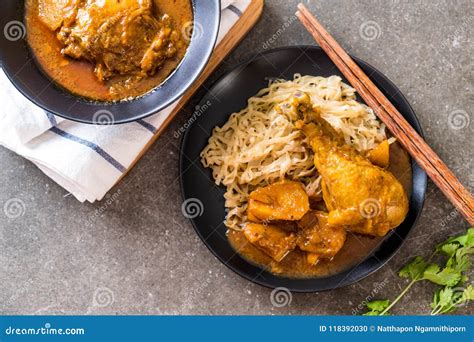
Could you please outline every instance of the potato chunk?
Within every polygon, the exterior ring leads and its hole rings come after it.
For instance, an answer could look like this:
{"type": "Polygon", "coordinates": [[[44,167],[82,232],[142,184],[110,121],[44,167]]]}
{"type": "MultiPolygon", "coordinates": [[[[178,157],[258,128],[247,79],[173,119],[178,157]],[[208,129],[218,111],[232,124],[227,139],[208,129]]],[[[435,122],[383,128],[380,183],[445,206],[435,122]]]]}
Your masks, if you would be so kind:
{"type": "Polygon", "coordinates": [[[387,168],[389,165],[389,151],[390,147],[388,141],[389,140],[384,140],[376,147],[368,152],[367,157],[370,161],[373,164],[383,168],[387,168]]]}
{"type": "MultiPolygon", "coordinates": [[[[298,223],[301,230],[298,232],[297,243],[298,247],[302,250],[318,256],[322,258],[331,258],[335,256],[344,245],[346,238],[346,230],[342,227],[330,226],[327,221],[327,213],[313,211],[309,211],[298,223]]],[[[309,257],[307,262],[310,262],[309,257]]]]}
{"type": "Polygon", "coordinates": [[[275,225],[267,225],[255,223],[248,223],[243,230],[245,237],[253,244],[276,261],[279,262],[291,251],[296,247],[296,234],[284,230],[275,225]]]}
{"type": "Polygon", "coordinates": [[[69,16],[76,6],[79,0],[38,0],[38,15],[41,21],[53,31],[56,31],[62,24],[65,17],[69,16]]]}
{"type": "Polygon", "coordinates": [[[282,181],[258,189],[252,192],[249,197],[248,211],[247,213],[250,220],[257,221],[264,221],[287,220],[293,221],[301,219],[309,209],[309,200],[302,183],[291,181],[282,181]]]}

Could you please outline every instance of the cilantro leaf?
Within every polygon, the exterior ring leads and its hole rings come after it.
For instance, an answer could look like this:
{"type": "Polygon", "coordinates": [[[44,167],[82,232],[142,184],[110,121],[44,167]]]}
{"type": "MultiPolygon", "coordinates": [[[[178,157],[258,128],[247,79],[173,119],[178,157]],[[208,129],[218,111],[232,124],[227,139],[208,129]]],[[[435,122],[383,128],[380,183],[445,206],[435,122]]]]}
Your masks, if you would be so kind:
{"type": "Polygon", "coordinates": [[[367,307],[370,311],[367,312],[362,315],[369,316],[374,316],[381,315],[382,312],[389,306],[390,302],[389,300],[377,300],[369,302],[366,305],[367,307]]]}
{"type": "Polygon", "coordinates": [[[446,306],[452,302],[454,292],[452,288],[448,287],[444,288],[442,288],[437,290],[434,295],[433,302],[431,305],[433,309],[434,309],[439,306],[446,306]]]}
{"type": "Polygon", "coordinates": [[[472,285],[470,285],[461,292],[459,288],[455,288],[455,289],[448,287],[443,288],[436,291],[431,306],[433,309],[431,313],[433,315],[443,314],[448,313],[455,311],[457,307],[467,303],[472,300],[474,300],[474,289],[472,285]]]}
{"type": "Polygon", "coordinates": [[[465,237],[461,243],[463,247],[474,247],[474,227],[468,229],[466,235],[465,233],[465,237]]]}
{"type": "Polygon", "coordinates": [[[423,276],[424,272],[428,265],[421,256],[417,256],[410,262],[403,267],[398,273],[400,277],[405,278],[409,278],[414,281],[420,280],[423,276]]]}
{"type": "Polygon", "coordinates": [[[428,280],[439,285],[443,285],[451,287],[454,286],[460,282],[462,276],[461,272],[458,271],[449,267],[446,267],[441,270],[437,264],[430,264],[425,270],[423,274],[423,279],[428,280]]]}
{"type": "Polygon", "coordinates": [[[441,249],[444,245],[448,244],[457,243],[464,247],[474,247],[474,227],[472,227],[467,230],[465,234],[462,235],[449,238],[444,242],[438,245],[436,248],[437,251],[441,251],[441,249]]]}
{"type": "Polygon", "coordinates": [[[380,311],[380,312],[384,310],[389,306],[390,302],[389,300],[377,300],[369,302],[367,305],[366,305],[368,309],[376,311],[380,311]]]}
{"type": "Polygon", "coordinates": [[[363,314],[368,316],[379,315],[386,315],[414,285],[419,281],[426,280],[441,286],[435,291],[431,305],[432,310],[431,314],[436,315],[454,312],[457,308],[474,300],[474,288],[471,282],[466,288],[460,287],[469,282],[469,278],[472,264],[470,255],[474,254],[474,227],[469,229],[463,234],[449,238],[442,243],[437,245],[435,250],[426,262],[420,255],[416,257],[398,271],[399,276],[403,278],[407,278],[411,280],[408,284],[393,301],[385,300],[376,300],[367,304],[368,313],[363,314]],[[445,255],[442,267],[435,263],[430,263],[430,260],[438,253],[445,255]]]}
{"type": "Polygon", "coordinates": [[[474,300],[474,287],[471,285],[470,285],[466,287],[466,288],[463,292],[462,297],[463,301],[469,301],[474,300]]]}
{"type": "Polygon", "coordinates": [[[462,272],[464,272],[468,271],[471,265],[470,254],[474,254],[474,248],[463,247],[459,249],[458,249],[454,256],[448,260],[447,264],[446,265],[450,267],[453,267],[462,272]]]}
{"type": "Polygon", "coordinates": [[[438,250],[442,252],[448,256],[451,257],[454,255],[460,246],[459,244],[455,243],[447,243],[439,246],[438,250]]]}

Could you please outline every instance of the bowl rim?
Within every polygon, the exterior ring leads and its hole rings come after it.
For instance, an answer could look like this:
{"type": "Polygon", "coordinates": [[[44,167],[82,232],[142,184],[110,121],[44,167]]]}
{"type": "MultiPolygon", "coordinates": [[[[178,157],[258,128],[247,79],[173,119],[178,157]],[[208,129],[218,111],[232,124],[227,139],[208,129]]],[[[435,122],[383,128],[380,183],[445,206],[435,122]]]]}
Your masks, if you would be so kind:
{"type": "MultiPolygon", "coordinates": [[[[422,213],[426,197],[427,181],[427,175],[416,162],[411,157],[411,163],[413,175],[412,180],[413,184],[416,172],[419,183],[417,189],[421,198],[418,201],[419,208],[408,231],[391,253],[382,260],[378,261],[376,266],[371,266],[369,271],[365,271],[363,275],[354,278],[349,276],[353,270],[370,259],[376,251],[369,254],[359,263],[352,266],[336,274],[327,277],[315,278],[292,278],[283,276],[273,275],[279,278],[284,285],[279,285],[292,292],[299,293],[312,293],[323,292],[345,287],[356,283],[366,278],[379,270],[384,266],[397,254],[417,223],[422,213]],[[346,273],[348,274],[340,283],[335,286],[329,286],[317,289],[309,288],[306,286],[296,286],[288,285],[289,283],[313,279],[324,279],[346,273]]],[[[247,66],[268,54],[295,49],[314,50],[324,53],[324,50],[318,46],[308,45],[290,45],[267,50],[262,52],[257,52],[253,54],[248,58],[230,68],[209,86],[205,93],[199,101],[198,106],[205,99],[208,93],[212,92],[219,83],[234,71],[247,66]]],[[[238,275],[251,282],[270,289],[274,289],[278,287],[260,279],[259,277],[251,277],[243,271],[223,259],[214,249],[202,234],[194,219],[188,218],[200,239],[211,253],[223,264],[238,275]]],[[[183,151],[189,137],[189,133],[198,120],[195,120],[186,130],[181,140],[179,163],[181,198],[183,202],[188,198],[185,192],[183,172],[184,156],[183,151]]],[[[425,137],[418,118],[415,112],[403,93],[400,90],[397,94],[406,105],[410,112],[410,116],[414,123],[414,127],[421,137],[425,137]]],[[[367,67],[373,69],[376,74],[396,90],[400,89],[384,74],[370,64],[359,58],[351,54],[350,55],[356,63],[367,67]]],[[[386,239],[381,241],[380,246],[395,232],[392,231],[386,235],[386,239]]],[[[264,270],[258,264],[254,266],[264,270]]],[[[416,191],[413,189],[412,197],[416,191]]],[[[243,258],[247,263],[251,262],[243,258]]],[[[236,254],[241,258],[240,254],[236,254]]]]}
{"type": "Polygon", "coordinates": [[[221,5],[219,0],[190,0],[192,5],[194,29],[190,43],[184,56],[175,69],[159,84],[151,90],[128,101],[124,100],[114,102],[96,101],[90,100],[82,96],[73,94],[51,78],[41,67],[37,61],[27,41],[25,17],[25,0],[20,1],[12,0],[17,10],[14,14],[6,15],[0,19],[0,26],[5,28],[11,22],[20,22],[24,31],[24,38],[10,42],[3,34],[0,39],[0,66],[8,79],[20,93],[30,101],[47,112],[69,120],[81,123],[99,125],[123,124],[137,121],[158,113],[172,105],[187,91],[203,72],[211,57],[217,42],[221,17],[221,5]],[[17,76],[22,70],[16,71],[12,69],[11,60],[13,56],[7,57],[6,49],[9,44],[22,44],[28,61],[36,73],[41,74],[42,81],[51,83],[54,95],[58,96],[63,103],[72,105],[66,110],[60,107],[56,98],[52,100],[40,100],[28,86],[27,82],[17,76]],[[103,111],[114,113],[114,120],[104,123],[94,120],[93,115],[103,111]],[[71,111],[78,104],[83,112],[71,111]],[[137,110],[138,103],[145,108],[137,110]],[[186,78],[186,73],[192,76],[186,78]]]}

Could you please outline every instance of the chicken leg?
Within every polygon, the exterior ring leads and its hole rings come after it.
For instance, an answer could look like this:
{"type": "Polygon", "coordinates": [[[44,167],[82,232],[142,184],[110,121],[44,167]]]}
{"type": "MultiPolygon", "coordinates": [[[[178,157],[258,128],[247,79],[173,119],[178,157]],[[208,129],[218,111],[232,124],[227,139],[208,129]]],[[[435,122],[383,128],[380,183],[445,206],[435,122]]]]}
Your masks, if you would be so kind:
{"type": "Polygon", "coordinates": [[[402,223],[408,213],[408,199],[403,187],[392,173],[373,164],[353,148],[345,143],[343,137],[333,129],[331,125],[321,117],[317,107],[313,109],[311,101],[307,94],[298,92],[288,100],[287,110],[295,110],[301,119],[296,125],[301,128],[307,137],[314,154],[314,163],[322,178],[322,186],[323,198],[329,211],[328,218],[328,224],[336,226],[345,226],[347,230],[363,234],[382,236],[402,223]]]}

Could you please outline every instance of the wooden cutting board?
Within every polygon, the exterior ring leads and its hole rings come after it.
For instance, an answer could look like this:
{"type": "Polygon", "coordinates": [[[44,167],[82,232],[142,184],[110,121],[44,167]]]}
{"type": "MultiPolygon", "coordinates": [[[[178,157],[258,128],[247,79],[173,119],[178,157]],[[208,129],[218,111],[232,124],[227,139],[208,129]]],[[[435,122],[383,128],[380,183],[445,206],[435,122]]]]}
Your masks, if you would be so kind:
{"type": "Polygon", "coordinates": [[[217,68],[220,64],[256,24],[262,13],[264,5],[264,0],[252,0],[246,10],[239,19],[229,31],[220,43],[218,44],[210,58],[208,64],[200,76],[181,98],[173,111],[161,125],[150,141],[146,145],[119,180],[123,178],[135,165],[157,139],[173,119],[207,79],[217,68]]]}

